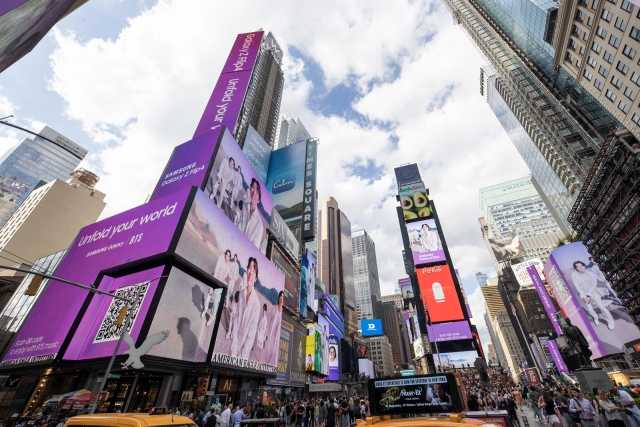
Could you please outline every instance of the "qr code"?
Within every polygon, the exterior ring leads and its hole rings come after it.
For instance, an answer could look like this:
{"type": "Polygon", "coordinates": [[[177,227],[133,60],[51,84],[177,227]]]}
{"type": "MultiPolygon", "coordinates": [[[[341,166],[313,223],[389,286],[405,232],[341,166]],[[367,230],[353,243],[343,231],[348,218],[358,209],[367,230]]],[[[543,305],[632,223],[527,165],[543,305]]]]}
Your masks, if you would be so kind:
{"type": "Polygon", "coordinates": [[[557,293],[557,295],[560,299],[563,306],[570,300],[572,296],[564,281],[557,270],[555,266],[550,270],[549,278],[553,284],[557,293]]]}
{"type": "MultiPolygon", "coordinates": [[[[96,336],[92,343],[98,343],[118,340],[122,331],[124,325],[116,325],[115,322],[120,311],[127,303],[120,299],[113,298],[105,315],[96,336]]],[[[126,333],[130,333],[134,325],[139,311],[149,288],[149,282],[119,288],[114,294],[132,301],[135,297],[139,287],[141,288],[138,298],[134,303],[133,308],[129,307],[129,315],[131,319],[126,333]]]]}

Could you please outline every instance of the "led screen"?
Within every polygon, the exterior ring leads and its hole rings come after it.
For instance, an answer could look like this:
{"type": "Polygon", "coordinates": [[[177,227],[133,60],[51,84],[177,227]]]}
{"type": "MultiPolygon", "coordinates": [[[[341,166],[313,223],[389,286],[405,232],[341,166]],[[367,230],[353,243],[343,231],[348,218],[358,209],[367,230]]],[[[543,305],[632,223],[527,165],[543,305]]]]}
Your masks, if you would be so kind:
{"type": "Polygon", "coordinates": [[[306,344],[305,357],[305,371],[321,372],[322,368],[322,338],[319,325],[314,323],[307,323],[307,330],[306,344]]]}
{"type": "Polygon", "coordinates": [[[419,182],[399,187],[399,192],[400,200],[403,211],[405,221],[409,221],[416,220],[420,218],[426,218],[431,217],[432,213],[429,204],[428,190],[426,188],[423,182],[419,182]]]}
{"type": "Polygon", "coordinates": [[[304,386],[305,382],[306,342],[306,330],[303,330],[297,327],[294,327],[293,338],[292,356],[291,377],[291,386],[304,386]]]}
{"type": "Polygon", "coordinates": [[[431,342],[443,342],[448,341],[472,339],[473,337],[468,321],[460,321],[458,322],[435,324],[428,326],[429,337],[431,342]]]}
{"type": "Polygon", "coordinates": [[[285,305],[290,308],[295,312],[299,310],[299,285],[301,278],[300,273],[294,268],[286,257],[282,253],[278,247],[274,245],[271,250],[271,254],[270,254],[272,263],[283,273],[285,279],[284,296],[285,305]]]}
{"type": "Polygon", "coordinates": [[[402,297],[405,299],[413,299],[414,297],[413,289],[411,281],[411,279],[409,278],[398,279],[398,284],[400,288],[402,297]]]}
{"type": "Polygon", "coordinates": [[[161,298],[148,333],[148,337],[169,332],[164,342],[151,348],[147,354],[160,357],[192,362],[205,362],[211,341],[221,299],[222,288],[214,289],[190,276],[186,273],[174,267],[171,271],[163,290],[161,298]]]}
{"type": "Polygon", "coordinates": [[[542,304],[544,307],[549,319],[554,327],[554,329],[558,335],[562,335],[562,330],[558,321],[555,315],[555,307],[547,290],[543,283],[538,271],[538,265],[532,265],[527,267],[525,271],[529,277],[539,296],[542,304]]]}
{"type": "Polygon", "coordinates": [[[435,364],[437,368],[441,367],[446,368],[460,368],[464,365],[466,367],[468,366],[473,367],[475,361],[478,357],[478,353],[475,349],[471,351],[449,352],[442,352],[438,354],[433,354],[435,364]]]}
{"type": "Polygon", "coordinates": [[[283,320],[281,325],[278,364],[276,374],[276,378],[266,380],[267,384],[274,385],[281,385],[288,386],[290,383],[290,379],[292,364],[292,356],[293,342],[294,326],[290,323],[284,320],[283,320]]]}
{"type": "Polygon", "coordinates": [[[267,231],[269,227],[273,200],[263,183],[228,130],[225,130],[204,191],[236,226],[241,229],[251,242],[265,254],[267,241],[267,231]]]}
{"type": "MultiPolygon", "coordinates": [[[[90,225],[81,230],[56,272],[57,276],[80,283],[90,284],[95,282],[99,271],[166,252],[175,233],[182,212],[189,194],[188,189],[145,204],[130,210],[90,225]]],[[[3,360],[3,364],[13,364],[43,361],[55,358],[73,323],[88,295],[87,291],[54,281],[50,281],[47,287],[42,293],[31,314],[26,320],[3,360]]],[[[64,358],[77,359],[77,353],[64,358]]],[[[88,312],[86,316],[95,317],[95,313],[88,312]]],[[[105,286],[112,286],[105,282],[105,286]]]]}
{"type": "Polygon", "coordinates": [[[411,249],[413,256],[414,265],[430,264],[436,262],[447,261],[434,219],[427,219],[406,224],[411,249]]]}
{"type": "Polygon", "coordinates": [[[444,413],[459,412],[463,409],[461,396],[453,374],[437,374],[431,375],[414,376],[410,378],[402,377],[370,380],[368,386],[372,402],[371,409],[372,415],[397,415],[433,413],[444,413]]]}
{"type": "Polygon", "coordinates": [[[307,309],[313,310],[313,306],[315,286],[315,272],[316,268],[315,259],[309,250],[307,249],[302,257],[300,290],[300,302],[299,311],[301,316],[307,316],[307,309]]]}
{"type": "Polygon", "coordinates": [[[329,351],[329,340],[331,336],[336,336],[331,334],[331,330],[330,323],[323,314],[318,314],[318,327],[321,337],[321,368],[319,372],[324,375],[328,376],[330,372],[329,367],[330,356],[329,351]]]}
{"type": "Polygon", "coordinates": [[[284,276],[247,238],[203,192],[198,191],[186,221],[185,227],[176,249],[176,254],[192,263],[206,272],[213,272],[213,276],[227,287],[227,291],[221,316],[213,353],[213,362],[229,364],[269,372],[275,372],[280,340],[280,325],[284,300],[284,276]]]}
{"type": "Polygon", "coordinates": [[[329,375],[328,379],[332,381],[338,381],[340,373],[339,360],[339,338],[335,335],[329,335],[329,375]]]}
{"type": "Polygon", "coordinates": [[[432,323],[453,321],[465,319],[462,309],[458,293],[452,278],[452,273],[447,265],[439,265],[437,266],[420,268],[416,270],[422,298],[425,310],[427,310],[432,323]]]}
{"type": "Polygon", "coordinates": [[[378,336],[383,335],[382,321],[379,319],[362,319],[361,324],[362,336],[378,336]]]}
{"type": "Polygon", "coordinates": [[[243,151],[245,154],[248,160],[254,168],[263,182],[266,182],[271,152],[271,147],[266,142],[251,125],[249,125],[244,143],[243,151]]]}
{"type": "Polygon", "coordinates": [[[591,256],[584,245],[580,241],[556,248],[550,255],[549,262],[545,265],[544,272],[557,297],[557,301],[566,317],[570,319],[573,325],[579,327],[589,344],[593,359],[624,352],[622,348],[624,343],[640,338],[640,334],[632,319],[600,269],[598,264],[591,256]]]}
{"type": "Polygon", "coordinates": [[[269,165],[269,170],[266,183],[268,190],[273,196],[274,205],[281,216],[289,226],[297,225],[301,223],[302,217],[306,151],[307,146],[306,142],[301,142],[276,150],[272,152],[269,165]]]}

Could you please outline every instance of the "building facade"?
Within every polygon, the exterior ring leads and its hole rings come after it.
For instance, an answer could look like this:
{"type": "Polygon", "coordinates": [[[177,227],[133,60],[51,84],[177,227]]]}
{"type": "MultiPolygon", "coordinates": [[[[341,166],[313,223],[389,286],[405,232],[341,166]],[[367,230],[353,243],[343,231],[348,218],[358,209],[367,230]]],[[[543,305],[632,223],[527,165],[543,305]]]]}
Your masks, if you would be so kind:
{"type": "Polygon", "coordinates": [[[617,120],[637,138],[640,138],[640,113],[635,102],[640,86],[640,66],[637,62],[637,51],[640,47],[640,20],[637,15],[638,9],[631,1],[623,0],[614,2],[593,0],[562,0],[558,6],[557,21],[552,43],[555,50],[554,61],[606,108],[617,120]]]}
{"type": "Polygon", "coordinates": [[[486,282],[488,278],[488,276],[486,273],[478,272],[476,274],[477,281],[481,287],[486,285],[486,282]]]}
{"type": "Polygon", "coordinates": [[[358,320],[367,319],[382,319],[382,305],[375,247],[375,243],[364,229],[352,232],[351,236],[353,256],[354,279],[356,303],[356,312],[358,320]]]}
{"type": "Polygon", "coordinates": [[[506,310],[502,310],[493,321],[493,327],[504,351],[507,361],[507,365],[512,373],[513,377],[516,378],[519,371],[519,365],[526,361],[525,355],[523,351],[514,327],[506,310]]]}
{"type": "Polygon", "coordinates": [[[509,349],[504,347],[504,344],[499,335],[499,331],[496,327],[494,322],[500,313],[506,310],[505,305],[501,297],[496,284],[485,282],[485,286],[480,288],[484,298],[486,311],[484,317],[485,322],[489,331],[492,342],[496,350],[498,358],[498,362],[503,366],[507,366],[511,357],[509,349]]]}
{"type": "Polygon", "coordinates": [[[328,294],[338,296],[339,308],[345,319],[345,335],[347,336],[351,333],[357,333],[359,328],[356,312],[356,303],[353,266],[353,257],[351,237],[351,224],[346,215],[339,209],[338,202],[332,197],[327,197],[322,202],[322,206],[319,212],[319,219],[318,234],[320,238],[318,244],[318,255],[319,275],[320,279],[325,286],[328,294]]]}
{"type": "Polygon", "coordinates": [[[293,144],[297,142],[309,139],[311,136],[299,118],[294,118],[287,112],[286,112],[280,116],[276,133],[275,140],[274,149],[279,149],[293,144]]]}
{"type": "Polygon", "coordinates": [[[16,210],[33,190],[47,183],[57,179],[66,180],[88,153],[88,151],[47,126],[38,133],[42,136],[30,135],[19,144],[11,148],[0,157],[0,227],[4,225],[16,210]]]}
{"type": "Polygon", "coordinates": [[[373,362],[377,378],[388,376],[392,376],[394,373],[394,364],[392,348],[388,338],[384,336],[379,337],[365,338],[365,342],[369,350],[369,357],[373,362]]]}
{"type": "Polygon", "coordinates": [[[498,363],[498,357],[494,346],[492,343],[488,343],[487,346],[487,356],[488,360],[487,361],[489,365],[493,365],[498,363]]]}
{"type": "Polygon", "coordinates": [[[395,365],[400,367],[404,364],[408,364],[412,358],[405,326],[403,320],[403,312],[397,305],[395,301],[386,301],[382,303],[383,311],[382,321],[383,323],[383,330],[391,345],[393,357],[393,361],[395,365]]]}

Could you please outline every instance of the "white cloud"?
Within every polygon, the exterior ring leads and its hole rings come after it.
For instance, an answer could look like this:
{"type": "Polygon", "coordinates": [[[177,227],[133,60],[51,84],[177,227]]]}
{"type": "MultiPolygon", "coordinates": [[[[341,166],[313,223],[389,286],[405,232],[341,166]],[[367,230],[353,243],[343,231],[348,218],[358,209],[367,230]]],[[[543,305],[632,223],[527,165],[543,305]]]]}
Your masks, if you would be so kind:
{"type": "MultiPolygon", "coordinates": [[[[309,131],[319,138],[319,197],[334,196],[350,219],[354,228],[365,228],[375,240],[383,294],[392,292],[394,281],[405,275],[401,255],[401,243],[396,213],[394,167],[407,162],[417,162],[437,207],[453,261],[463,276],[491,266],[478,229],[478,188],[528,174],[526,167],[480,94],[477,80],[481,59],[439,1],[376,1],[301,3],[292,1],[274,3],[254,2],[219,3],[202,0],[178,1],[160,0],[155,6],[132,18],[116,39],[93,39],[84,43],[72,33],[53,32],[58,47],[51,56],[53,75],[49,86],[65,100],[67,117],[78,121],[101,148],[89,156],[85,163],[101,176],[100,189],[107,193],[108,205],[104,215],[109,216],[142,203],[151,192],[174,146],[191,138],[235,35],[262,27],[273,32],[284,49],[286,85],[281,109],[301,118],[309,131]],[[321,82],[308,80],[303,71],[311,65],[288,54],[293,46],[321,68],[327,89],[342,84],[355,86],[361,94],[352,107],[367,120],[359,121],[316,113],[310,106],[313,89],[321,82]],[[383,173],[372,181],[352,175],[348,166],[370,161],[383,173]]],[[[478,291],[469,295],[477,325],[482,329],[482,316],[476,316],[478,291]]]]}
{"type": "MultiPolygon", "coordinates": [[[[20,142],[18,131],[15,129],[4,125],[0,125],[0,153],[3,153],[10,148],[20,142]]],[[[0,119],[15,114],[17,110],[17,108],[7,97],[0,95],[0,119]]]]}

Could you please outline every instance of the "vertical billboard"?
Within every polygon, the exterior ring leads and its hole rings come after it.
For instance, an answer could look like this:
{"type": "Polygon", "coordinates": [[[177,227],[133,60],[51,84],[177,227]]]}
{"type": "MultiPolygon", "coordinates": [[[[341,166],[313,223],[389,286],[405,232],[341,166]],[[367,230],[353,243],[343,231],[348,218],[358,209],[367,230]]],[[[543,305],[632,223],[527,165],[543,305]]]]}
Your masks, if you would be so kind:
{"type": "Polygon", "coordinates": [[[250,33],[241,34],[237,36],[228,58],[218,79],[195,132],[194,137],[210,130],[225,126],[233,132],[240,113],[244,98],[258,53],[264,32],[258,31],[250,33]]]}
{"type": "Polygon", "coordinates": [[[294,326],[285,320],[283,320],[281,325],[278,364],[276,374],[276,378],[266,380],[267,384],[274,385],[288,386],[290,383],[290,379],[292,364],[292,356],[293,342],[294,326]]]}
{"type": "Polygon", "coordinates": [[[410,278],[403,278],[398,280],[398,285],[400,289],[403,299],[414,299],[412,283],[410,278]]]}
{"type": "MultiPolygon", "coordinates": [[[[183,190],[90,225],[82,229],[68,251],[56,272],[57,276],[80,283],[93,284],[101,270],[142,259],[166,252],[169,248],[191,190],[183,190]]],[[[51,280],[42,293],[31,314],[24,322],[13,343],[3,358],[2,364],[16,364],[37,362],[55,359],[64,341],[88,295],[86,290],[51,280]]]]}
{"type": "Polygon", "coordinates": [[[273,201],[271,195],[266,189],[264,184],[245,156],[237,143],[227,129],[225,129],[209,176],[206,184],[204,192],[249,239],[265,255],[268,237],[267,233],[270,223],[273,201]]]}
{"type": "Polygon", "coordinates": [[[568,375],[570,373],[564,361],[561,353],[555,340],[548,340],[547,343],[547,347],[549,351],[554,362],[555,366],[559,372],[564,373],[568,375]]]}
{"type": "Polygon", "coordinates": [[[294,325],[292,351],[290,384],[293,386],[304,387],[305,383],[306,343],[306,329],[302,330],[294,325]]]}
{"type": "Polygon", "coordinates": [[[529,277],[531,282],[535,288],[545,309],[546,313],[554,327],[555,332],[559,335],[562,335],[562,329],[557,320],[555,313],[555,308],[545,286],[544,285],[541,278],[538,273],[538,265],[532,264],[525,269],[525,271],[529,277]]]}
{"type": "Polygon", "coordinates": [[[256,171],[258,175],[263,182],[266,182],[270,159],[271,151],[271,147],[266,142],[251,125],[249,125],[244,143],[243,151],[249,161],[256,171]]]}
{"type": "Polygon", "coordinates": [[[307,316],[307,310],[309,309],[313,310],[313,306],[315,286],[316,263],[314,258],[309,249],[307,249],[303,255],[302,264],[300,288],[300,304],[299,311],[302,316],[307,316]]]}
{"type": "Polygon", "coordinates": [[[428,191],[423,182],[418,182],[409,185],[399,186],[398,191],[405,221],[410,221],[422,218],[427,218],[432,216],[431,208],[429,206],[429,202],[428,191]]]}
{"type": "Polygon", "coordinates": [[[416,266],[438,262],[446,261],[445,254],[443,248],[434,219],[427,219],[406,224],[410,247],[412,252],[414,263],[416,266]]]}
{"type": "Polygon", "coordinates": [[[329,335],[329,375],[328,380],[333,381],[338,381],[340,376],[339,353],[339,338],[335,335],[329,335]]]}
{"type": "Polygon", "coordinates": [[[556,248],[549,257],[549,262],[545,265],[544,272],[556,295],[563,312],[582,332],[589,344],[593,359],[623,352],[623,343],[640,338],[640,332],[628,313],[584,245],[580,241],[556,248]]]}
{"type": "Polygon", "coordinates": [[[198,191],[192,205],[185,224],[183,232],[176,249],[176,254],[209,274],[226,286],[227,290],[214,347],[212,363],[235,366],[265,372],[275,372],[280,341],[280,326],[284,301],[284,276],[241,231],[228,218],[205,193],[198,191]]]}
{"type": "Polygon", "coordinates": [[[430,267],[418,268],[416,272],[424,305],[430,318],[433,323],[463,320],[464,316],[460,302],[458,293],[452,277],[452,273],[448,265],[439,265],[430,267]]]}
{"type": "Polygon", "coordinates": [[[271,249],[271,261],[280,271],[284,276],[285,281],[284,290],[284,304],[294,312],[299,311],[299,286],[301,278],[301,275],[283,254],[278,247],[274,245],[271,249]]]}
{"type": "Polygon", "coordinates": [[[305,176],[306,154],[307,146],[306,142],[299,142],[272,152],[269,166],[269,170],[266,183],[268,190],[273,197],[273,202],[276,209],[281,216],[290,227],[301,224],[303,207],[303,196],[305,180],[305,176]]]}
{"type": "Polygon", "coordinates": [[[302,220],[302,240],[306,242],[315,239],[316,210],[317,212],[316,187],[317,157],[317,140],[308,140],[306,143],[306,153],[304,183],[304,194],[302,220]]]}
{"type": "Polygon", "coordinates": [[[321,338],[321,343],[320,347],[321,351],[321,368],[319,372],[323,375],[328,376],[330,372],[329,365],[330,367],[329,339],[331,335],[330,330],[330,323],[322,314],[318,314],[318,326],[321,338]]]}
{"type": "Polygon", "coordinates": [[[172,193],[195,186],[201,188],[206,179],[206,175],[212,160],[215,150],[221,140],[222,128],[211,131],[205,132],[189,141],[175,147],[171,157],[164,170],[158,182],[150,200],[154,200],[172,193]]]}
{"type": "Polygon", "coordinates": [[[322,366],[322,338],[319,325],[315,323],[307,323],[307,332],[305,352],[305,371],[312,372],[321,372],[322,366]]]}

